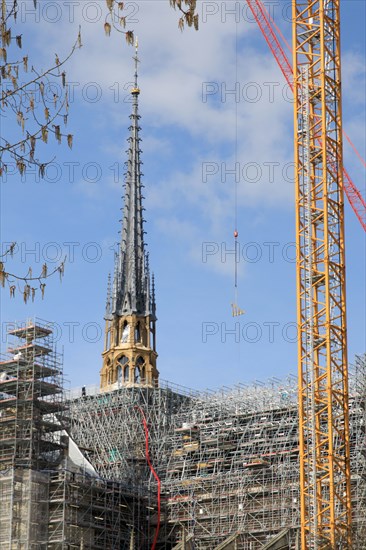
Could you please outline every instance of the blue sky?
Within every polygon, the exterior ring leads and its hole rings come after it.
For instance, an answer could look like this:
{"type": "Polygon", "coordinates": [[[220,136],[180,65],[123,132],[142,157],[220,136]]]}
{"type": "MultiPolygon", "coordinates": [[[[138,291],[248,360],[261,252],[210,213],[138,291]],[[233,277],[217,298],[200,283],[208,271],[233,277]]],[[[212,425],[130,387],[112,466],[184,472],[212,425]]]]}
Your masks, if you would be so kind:
{"type": "MultiPolygon", "coordinates": [[[[283,78],[244,2],[239,4],[240,18],[230,13],[234,3],[199,2],[201,25],[199,33],[187,28],[182,34],[177,27],[178,13],[170,8],[168,0],[126,2],[127,26],[139,35],[140,63],[140,100],[147,237],[151,266],[156,276],[158,315],[157,336],[159,372],[162,379],[198,389],[296,374],[297,351],[295,328],[296,312],[294,248],[295,230],[294,213],[292,103],[283,78]],[[237,104],[238,145],[237,154],[241,177],[238,186],[238,225],[241,256],[239,264],[238,304],[247,313],[234,319],[230,312],[234,296],[234,262],[230,252],[233,248],[235,180],[231,172],[235,161],[235,96],[229,92],[233,89],[237,70],[241,100],[237,104]]],[[[37,181],[31,173],[22,181],[18,174],[1,183],[2,242],[17,241],[18,250],[9,268],[26,272],[29,265],[41,269],[42,263],[68,254],[64,280],[49,279],[45,299],[24,305],[20,295],[11,301],[5,289],[1,291],[2,348],[6,321],[22,320],[35,315],[58,324],[59,348],[64,348],[64,371],[72,386],[98,383],[103,341],[105,296],[108,272],[113,269],[113,250],[118,237],[127,131],[130,109],[128,90],[133,74],[132,51],[116,31],[106,39],[103,28],[106,2],[41,2],[36,21],[29,2],[24,3],[18,26],[23,35],[24,52],[29,52],[32,65],[46,68],[56,51],[60,57],[66,54],[82,24],[83,48],[75,53],[66,69],[74,91],[70,111],[69,131],[75,135],[73,149],[53,143],[44,153],[56,160],[45,181],[37,181]]],[[[359,150],[365,157],[365,2],[346,0],[342,1],[342,31],[344,126],[359,150]]],[[[347,202],[346,223],[349,359],[365,351],[365,236],[347,202]]],[[[358,188],[365,194],[365,171],[352,152],[345,146],[345,164],[358,188]]],[[[290,39],[292,25],[286,16],[288,3],[281,0],[267,3],[285,35],[290,39]]]]}

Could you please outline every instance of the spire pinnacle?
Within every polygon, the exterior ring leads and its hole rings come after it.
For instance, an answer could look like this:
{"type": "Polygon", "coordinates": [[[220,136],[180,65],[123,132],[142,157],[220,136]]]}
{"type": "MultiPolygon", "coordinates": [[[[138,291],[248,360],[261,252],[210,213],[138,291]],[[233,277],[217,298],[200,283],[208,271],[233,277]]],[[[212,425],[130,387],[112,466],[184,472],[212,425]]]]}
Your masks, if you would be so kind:
{"type": "Polygon", "coordinates": [[[134,84],[134,87],[131,92],[132,95],[139,95],[140,91],[139,87],[138,86],[138,64],[140,61],[138,57],[138,39],[136,36],[135,47],[135,55],[133,58],[135,62],[134,84]]]}

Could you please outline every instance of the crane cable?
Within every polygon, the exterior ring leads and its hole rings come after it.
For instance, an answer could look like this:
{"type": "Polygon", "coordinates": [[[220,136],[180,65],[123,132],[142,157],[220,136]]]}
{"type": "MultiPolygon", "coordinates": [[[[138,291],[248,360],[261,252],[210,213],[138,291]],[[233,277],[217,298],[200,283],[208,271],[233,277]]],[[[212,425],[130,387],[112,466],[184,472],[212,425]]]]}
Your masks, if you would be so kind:
{"type": "MultiPolygon", "coordinates": [[[[238,234],[238,186],[237,175],[236,171],[238,159],[238,101],[235,93],[235,168],[235,172],[234,211],[234,227],[235,261],[235,275],[234,279],[235,291],[235,303],[237,303],[238,281],[238,271],[237,267],[238,261],[238,244],[237,240],[238,234]]],[[[238,25],[236,21],[235,26],[235,89],[238,84],[238,25]]],[[[240,86],[239,88],[239,94],[240,92],[240,86]]]]}
{"type": "MultiPolygon", "coordinates": [[[[238,179],[240,182],[240,176],[237,178],[238,154],[238,99],[235,93],[235,161],[234,205],[234,280],[234,303],[232,303],[232,316],[234,317],[244,314],[244,311],[238,307],[238,273],[239,253],[238,232],[238,179]]],[[[235,91],[237,86],[239,86],[239,99],[240,97],[240,88],[238,80],[238,22],[235,20],[235,91]]],[[[240,175],[240,168],[239,173],[240,175]]]]}

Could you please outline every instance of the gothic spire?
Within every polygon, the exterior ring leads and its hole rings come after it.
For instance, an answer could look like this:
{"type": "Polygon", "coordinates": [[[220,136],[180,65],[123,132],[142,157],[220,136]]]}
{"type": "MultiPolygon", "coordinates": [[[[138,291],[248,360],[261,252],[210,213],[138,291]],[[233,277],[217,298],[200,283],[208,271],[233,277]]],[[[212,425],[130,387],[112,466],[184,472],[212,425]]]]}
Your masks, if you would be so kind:
{"type": "Polygon", "coordinates": [[[138,85],[138,46],[136,41],[136,47],[134,59],[135,63],[134,85],[131,92],[132,98],[132,112],[130,116],[131,123],[129,127],[130,134],[128,140],[127,158],[126,166],[124,204],[120,245],[116,258],[111,314],[113,316],[129,315],[133,313],[144,316],[150,314],[150,282],[144,240],[142,194],[140,147],[138,100],[140,92],[138,85]]]}

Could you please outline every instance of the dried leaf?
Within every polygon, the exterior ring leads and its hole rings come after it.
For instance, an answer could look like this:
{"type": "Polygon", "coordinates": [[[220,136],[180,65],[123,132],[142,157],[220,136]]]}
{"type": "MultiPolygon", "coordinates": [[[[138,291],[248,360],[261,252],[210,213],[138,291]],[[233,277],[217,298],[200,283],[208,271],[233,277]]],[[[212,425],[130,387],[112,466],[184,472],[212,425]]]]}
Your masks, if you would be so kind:
{"type": "Polygon", "coordinates": [[[194,26],[195,30],[199,31],[199,18],[198,14],[194,16],[193,21],[194,26]]]}
{"type": "Polygon", "coordinates": [[[127,31],[126,34],[126,41],[129,45],[133,45],[134,43],[134,35],[133,31],[127,31]]]}
{"type": "Polygon", "coordinates": [[[73,143],[73,135],[69,134],[68,134],[67,138],[67,142],[70,149],[72,149],[73,143]]]}
{"type": "Polygon", "coordinates": [[[126,17],[120,17],[120,20],[119,21],[121,26],[124,28],[126,27],[126,17]]]}
{"type": "Polygon", "coordinates": [[[22,35],[18,35],[17,37],[16,35],[16,43],[19,48],[22,48],[22,35]]]}
{"type": "Polygon", "coordinates": [[[44,111],[44,114],[47,121],[49,120],[50,116],[49,109],[46,107],[44,111]]]}
{"type": "Polygon", "coordinates": [[[21,126],[23,131],[24,131],[24,116],[22,112],[20,111],[18,111],[17,116],[17,121],[20,126],[21,126]]]}
{"type": "Polygon", "coordinates": [[[47,126],[42,126],[41,132],[42,136],[42,141],[45,143],[49,142],[48,141],[48,130],[47,126]]]}
{"type": "Polygon", "coordinates": [[[59,144],[61,144],[61,135],[60,126],[58,125],[54,125],[55,136],[59,144]]]}
{"type": "Polygon", "coordinates": [[[39,87],[42,98],[44,97],[44,84],[42,80],[39,85],[39,87]]]}
{"type": "Polygon", "coordinates": [[[5,46],[9,46],[11,42],[11,29],[8,29],[8,30],[2,33],[3,44],[5,44],[5,46]]]}
{"type": "Polygon", "coordinates": [[[45,283],[41,283],[40,286],[41,293],[42,297],[42,299],[44,298],[44,294],[46,285],[45,283]]]}
{"type": "Polygon", "coordinates": [[[28,70],[28,56],[24,56],[26,57],[23,57],[23,64],[25,72],[29,71],[28,70]]]}
{"type": "Polygon", "coordinates": [[[59,66],[60,65],[60,61],[58,56],[59,55],[55,54],[55,62],[56,66],[59,66]]]}
{"type": "Polygon", "coordinates": [[[112,11],[113,10],[114,2],[116,0],[106,0],[107,8],[108,6],[109,11],[112,11]]]}
{"type": "Polygon", "coordinates": [[[35,105],[34,101],[34,97],[35,96],[31,95],[30,100],[30,109],[33,113],[34,109],[34,105],[35,105]]]}
{"type": "Polygon", "coordinates": [[[118,2],[118,8],[119,10],[123,10],[124,8],[124,3],[122,2],[118,2]]]}
{"type": "Polygon", "coordinates": [[[178,22],[178,27],[182,32],[184,28],[184,17],[181,17],[178,22]]]}
{"type": "Polygon", "coordinates": [[[58,98],[57,94],[53,94],[53,98],[54,106],[56,107],[58,99],[58,98]]]}
{"type": "Polygon", "coordinates": [[[81,30],[79,26],[79,30],[77,42],[79,48],[83,47],[82,46],[81,34],[81,30]]]}
{"type": "Polygon", "coordinates": [[[63,114],[64,125],[67,126],[68,119],[68,115],[66,113],[64,116],[63,114]]]}
{"type": "Polygon", "coordinates": [[[41,178],[43,178],[45,174],[45,172],[46,164],[40,164],[39,167],[39,174],[41,178]]]}
{"type": "Polygon", "coordinates": [[[30,295],[31,287],[27,284],[26,284],[23,291],[23,295],[24,303],[27,303],[28,300],[30,295]]]}
{"type": "Polygon", "coordinates": [[[26,166],[22,159],[18,159],[16,162],[17,167],[21,175],[23,175],[24,174],[26,170],[26,166]]]}
{"type": "Polygon", "coordinates": [[[62,84],[64,88],[66,84],[66,73],[64,72],[62,72],[62,84]]]}
{"type": "Polygon", "coordinates": [[[34,135],[30,136],[30,144],[31,148],[30,153],[30,157],[33,161],[34,157],[34,154],[36,142],[36,139],[34,135]]]}
{"type": "Polygon", "coordinates": [[[15,297],[15,293],[16,287],[15,285],[11,285],[9,289],[10,291],[10,296],[11,298],[15,297]]]}
{"type": "Polygon", "coordinates": [[[59,273],[60,277],[60,281],[62,281],[62,278],[64,274],[64,262],[62,262],[58,268],[59,273]]]}
{"type": "Polygon", "coordinates": [[[33,287],[31,289],[32,302],[34,302],[35,297],[35,293],[37,289],[33,287]]]}
{"type": "Polygon", "coordinates": [[[105,22],[104,27],[104,29],[106,36],[110,36],[111,32],[111,25],[107,22],[105,22]]]}
{"type": "Polygon", "coordinates": [[[42,271],[40,277],[43,278],[47,277],[48,267],[46,263],[44,263],[42,267],[42,271]]]}
{"type": "Polygon", "coordinates": [[[7,58],[7,50],[4,48],[0,48],[0,55],[3,59],[6,64],[7,58]]]}

